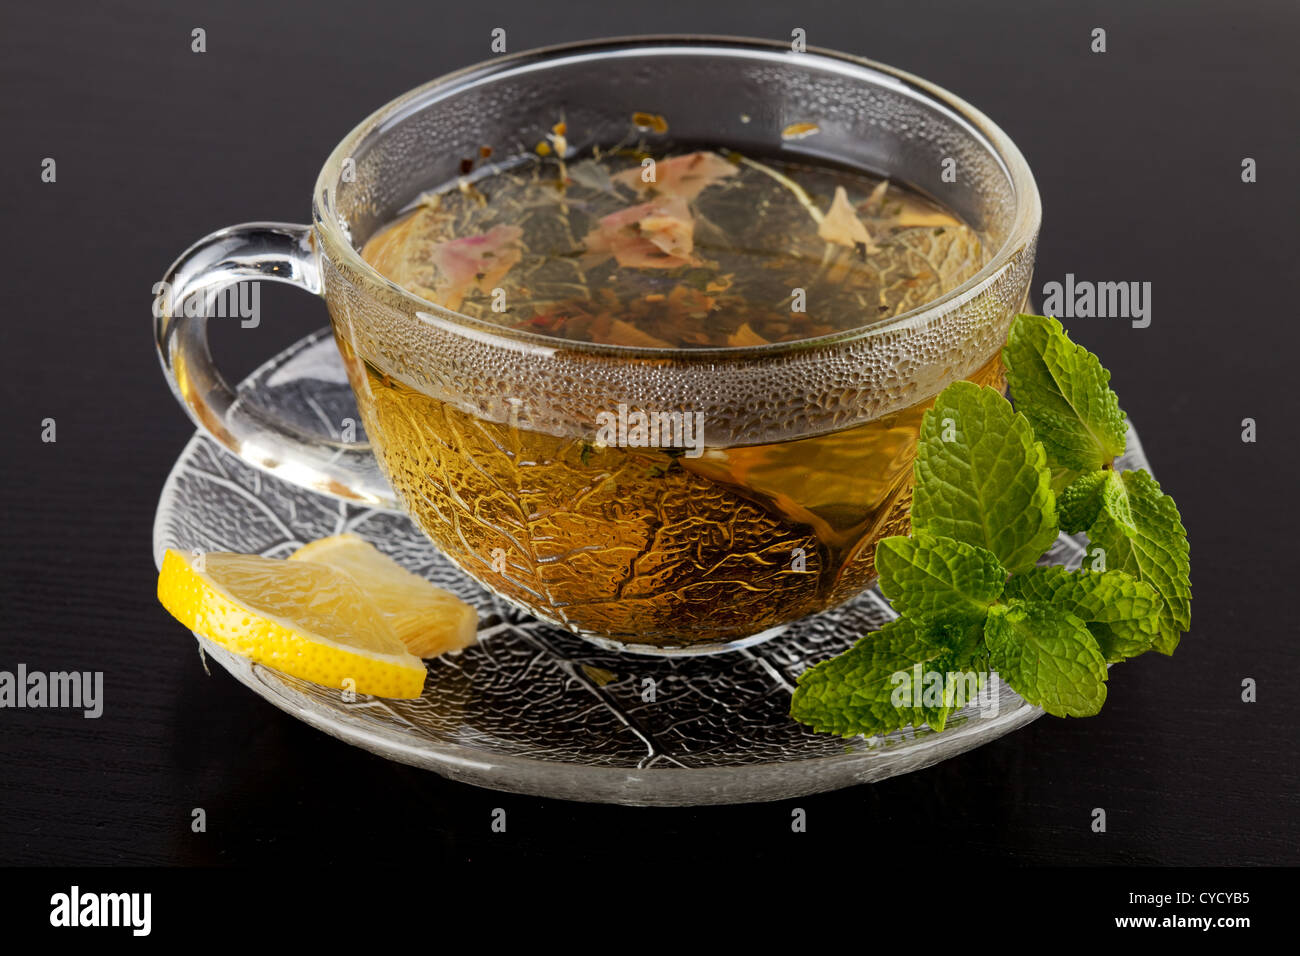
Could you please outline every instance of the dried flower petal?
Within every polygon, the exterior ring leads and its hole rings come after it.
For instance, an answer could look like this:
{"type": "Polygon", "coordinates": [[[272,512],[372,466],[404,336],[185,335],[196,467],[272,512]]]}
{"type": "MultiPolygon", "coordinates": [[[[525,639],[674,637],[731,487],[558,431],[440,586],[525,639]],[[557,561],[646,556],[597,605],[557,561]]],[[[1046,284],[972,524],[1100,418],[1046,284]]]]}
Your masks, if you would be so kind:
{"type": "Polygon", "coordinates": [[[612,255],[620,266],[639,268],[674,268],[681,265],[695,265],[698,261],[692,256],[694,223],[686,203],[678,197],[644,203],[624,209],[601,218],[596,227],[586,235],[585,244],[588,253],[602,259],[612,255]]]}
{"type": "Polygon", "coordinates": [[[937,208],[911,201],[910,197],[904,199],[901,211],[893,223],[900,227],[937,227],[958,226],[962,224],[951,215],[937,208]]]}
{"type": "Polygon", "coordinates": [[[867,198],[857,207],[859,212],[866,212],[870,210],[876,210],[880,208],[890,184],[890,180],[886,179],[879,182],[873,189],[867,198]]]}
{"type": "Polygon", "coordinates": [[[518,243],[523,233],[519,227],[499,225],[483,234],[459,238],[435,244],[432,250],[431,259],[437,271],[436,287],[441,304],[451,309],[458,308],[465,294],[472,289],[487,293],[496,287],[513,266],[520,260],[522,253],[518,243]]]}
{"type": "Polygon", "coordinates": [[[854,210],[847,197],[847,192],[843,186],[837,186],[831,206],[818,229],[818,236],[827,241],[851,247],[862,244],[872,247],[871,236],[854,210]]]}
{"type": "Polygon", "coordinates": [[[769,340],[754,331],[748,322],[743,322],[741,326],[727,336],[727,344],[732,347],[755,346],[769,344],[769,340]]]}
{"type": "Polygon", "coordinates": [[[698,151],[686,155],[668,158],[658,161],[655,166],[655,182],[643,182],[641,168],[628,169],[613,176],[613,181],[642,192],[653,190],[657,195],[675,197],[688,201],[694,199],[705,189],[736,173],[736,167],[720,155],[710,151],[698,151]]]}
{"type": "Polygon", "coordinates": [[[654,336],[621,319],[616,319],[611,322],[608,332],[599,340],[604,344],[614,344],[650,348],[671,348],[673,344],[654,336]]]}

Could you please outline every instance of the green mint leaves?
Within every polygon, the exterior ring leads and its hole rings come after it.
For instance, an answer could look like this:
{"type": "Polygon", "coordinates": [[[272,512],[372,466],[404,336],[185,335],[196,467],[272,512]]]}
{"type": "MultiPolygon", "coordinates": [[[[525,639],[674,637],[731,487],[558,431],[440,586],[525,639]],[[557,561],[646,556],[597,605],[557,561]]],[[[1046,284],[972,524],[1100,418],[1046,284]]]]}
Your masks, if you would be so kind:
{"type": "Polygon", "coordinates": [[[1108,508],[1116,519],[1128,526],[1132,526],[1132,517],[1127,508],[1127,496],[1117,473],[1110,470],[1094,470],[1081,475],[1064,488],[1057,500],[1058,516],[1062,532],[1076,534],[1087,530],[1096,520],[1103,508],[1108,508]]]}
{"type": "Polygon", "coordinates": [[[1090,631],[1072,614],[1044,603],[1013,600],[990,610],[984,631],[991,667],[1024,699],[1056,716],[1091,716],[1099,711],[1106,698],[1107,663],[1090,631]]]}
{"type": "Polygon", "coordinates": [[[885,594],[899,613],[920,620],[937,620],[958,623],[982,623],[989,608],[1002,593],[1008,574],[992,552],[951,538],[926,536],[918,532],[913,537],[895,536],[880,541],[876,553],[877,567],[885,594]]]}
{"type": "Polygon", "coordinates": [[[1158,615],[1159,634],[1153,647],[1163,654],[1172,654],[1184,632],[1190,627],[1190,575],[1189,548],[1184,527],[1172,498],[1162,492],[1155,479],[1144,470],[1119,475],[1123,493],[1114,507],[1103,507],[1087,531],[1091,549],[1099,549],[1107,568],[1124,571],[1149,584],[1162,599],[1162,607],[1158,615]]]}
{"type": "Polygon", "coordinates": [[[884,733],[914,724],[937,722],[941,729],[947,713],[941,695],[935,694],[927,714],[923,691],[905,700],[898,690],[910,681],[914,667],[919,663],[926,672],[949,655],[946,650],[927,639],[925,626],[906,618],[899,618],[860,640],[854,647],[837,657],[821,664],[812,672],[819,676],[816,680],[800,681],[794,697],[798,701],[796,718],[820,730],[844,736],[884,733]]]}
{"type": "Polygon", "coordinates": [[[1012,397],[1033,428],[1034,436],[1043,444],[1054,471],[1067,470],[1085,472],[1098,470],[1123,453],[1126,442],[1125,414],[1120,410],[1115,393],[1108,388],[1110,375],[1091,352],[1071,342],[1056,318],[1022,315],[1013,324],[1002,356],[1012,397]]]}
{"type": "Polygon", "coordinates": [[[1031,568],[1057,537],[1055,508],[1045,456],[1025,416],[1015,411],[997,390],[962,381],[946,388],[923,418],[914,470],[915,482],[911,515],[914,531],[964,541],[990,552],[1011,572],[1031,568]]]}
{"type": "Polygon", "coordinates": [[[844,736],[880,734],[925,723],[940,732],[951,714],[969,701],[990,669],[1029,703],[1059,717],[1097,714],[1106,699],[1107,665],[1153,650],[1171,654],[1190,623],[1189,549],[1177,508],[1147,471],[1116,472],[1113,464],[1126,445],[1126,419],[1097,356],[1072,342],[1053,318],[1020,314],[1013,324],[1002,356],[1014,405],[995,390],[960,381],[943,390],[923,419],[914,469],[912,535],[884,538],[876,548],[880,589],[901,616],[839,656],[800,675],[790,714],[815,729],[844,736]],[[1059,531],[1088,535],[1087,571],[1037,566],[1059,531]]]}
{"type": "Polygon", "coordinates": [[[1042,567],[1009,580],[1004,591],[1009,597],[1048,604],[1069,614],[1086,625],[1093,635],[1107,662],[1114,662],[1138,655],[1152,648],[1158,636],[1162,599],[1152,587],[1122,571],[1114,570],[1108,572],[1068,571],[1060,567],[1042,567]]]}

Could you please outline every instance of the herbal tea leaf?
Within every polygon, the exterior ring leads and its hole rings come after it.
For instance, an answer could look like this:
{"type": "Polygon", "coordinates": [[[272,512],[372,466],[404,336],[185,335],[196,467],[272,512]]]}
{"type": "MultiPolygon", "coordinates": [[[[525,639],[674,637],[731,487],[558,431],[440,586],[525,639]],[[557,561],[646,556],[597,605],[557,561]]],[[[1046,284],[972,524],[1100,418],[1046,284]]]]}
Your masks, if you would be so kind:
{"type": "Polygon", "coordinates": [[[1057,537],[1055,509],[1043,448],[1035,439],[1029,423],[998,391],[963,381],[946,387],[923,418],[916,462],[911,525],[919,533],[955,539],[991,552],[1009,572],[1031,568],[1057,537]]]}
{"type": "Polygon", "coordinates": [[[1093,636],[1079,619],[1069,613],[1040,602],[1014,600],[991,608],[985,624],[985,636],[991,666],[1008,685],[1027,701],[1056,716],[1090,716],[1099,712],[1106,698],[1106,662],[1093,636]]]}
{"type": "Polygon", "coordinates": [[[1122,472],[1119,476],[1119,487],[1124,493],[1114,503],[1105,505],[1088,532],[1090,547],[1104,550],[1106,568],[1124,571],[1149,584],[1162,598],[1162,606],[1158,615],[1159,632],[1152,646],[1161,653],[1172,654],[1182,635],[1190,627],[1190,569],[1188,540],[1178,510],[1171,497],[1163,493],[1155,479],[1146,470],[1122,472]]]}
{"type": "Polygon", "coordinates": [[[1014,404],[1030,420],[1037,438],[1043,443],[1051,467],[1087,472],[1102,468],[1124,452],[1126,442],[1125,414],[1120,410],[1116,394],[1108,387],[1110,375],[1093,353],[1071,341],[1056,318],[1022,314],[1014,320],[1002,355],[1014,404]]]}
{"type": "Polygon", "coordinates": [[[912,678],[914,665],[921,664],[924,670],[935,669],[924,665],[948,659],[949,651],[926,640],[924,626],[905,618],[899,618],[863,638],[848,651],[801,674],[791,702],[791,716],[819,731],[845,736],[883,734],[933,717],[941,726],[946,719],[946,708],[932,708],[930,714],[918,714],[913,706],[896,703],[896,691],[912,678]]]}
{"type": "Polygon", "coordinates": [[[1007,573],[990,551],[954,539],[919,534],[913,538],[896,536],[880,540],[876,550],[876,570],[880,577],[880,588],[900,614],[927,620],[942,619],[954,622],[982,622],[989,607],[1002,592],[1007,573]]]}
{"type": "Polygon", "coordinates": [[[1120,570],[1095,571],[1070,571],[1058,566],[1036,568],[1012,578],[1006,585],[1006,597],[1048,604],[1060,611],[1068,612],[1088,626],[1107,662],[1114,662],[1138,655],[1150,649],[1159,632],[1159,617],[1163,604],[1159,594],[1149,585],[1120,570]]]}
{"type": "MultiPolygon", "coordinates": [[[[1057,497],[1057,514],[1061,530],[1068,534],[1076,534],[1085,531],[1092,525],[1105,504],[1109,502],[1117,509],[1122,507],[1117,500],[1125,495],[1115,472],[1108,470],[1096,470],[1084,473],[1071,482],[1057,497]]],[[[1122,514],[1122,510],[1116,510],[1117,517],[1122,514]]]]}

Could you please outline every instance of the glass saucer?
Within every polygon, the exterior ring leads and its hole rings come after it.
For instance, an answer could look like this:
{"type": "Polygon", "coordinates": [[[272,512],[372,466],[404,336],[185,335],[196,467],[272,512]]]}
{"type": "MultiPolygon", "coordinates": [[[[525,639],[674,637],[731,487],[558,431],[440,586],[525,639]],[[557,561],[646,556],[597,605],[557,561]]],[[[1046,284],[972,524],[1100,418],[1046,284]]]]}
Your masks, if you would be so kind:
{"type": "MultiPolygon", "coordinates": [[[[422,697],[408,702],[361,696],[348,703],[339,692],[279,674],[198,638],[202,650],[258,695],[312,726],[376,754],[482,787],[555,798],[634,805],[705,805],[780,800],[879,780],[926,767],[1018,729],[1042,714],[1001,684],[986,702],[954,714],[943,734],[912,728],[875,738],[842,739],[813,732],[788,717],[789,698],[798,673],[840,652],[895,615],[875,589],[829,612],[796,623],[759,645],[719,655],[673,658],[638,656],[601,649],[499,600],[458,570],[400,513],[361,507],[292,486],[247,465],[197,433],[181,454],[161,493],[152,537],[156,564],[166,549],[245,552],[283,558],[307,541],[347,531],[361,535],[408,568],[478,607],[481,642],[461,653],[432,660],[422,697]]],[[[257,399],[308,431],[338,435],[345,421],[360,419],[329,330],[322,330],[298,342],[255,372],[241,387],[242,401],[257,399]]],[[[1054,563],[1077,564],[1083,552],[1078,542],[1062,535],[1049,556],[1054,563]]],[[[1136,433],[1131,430],[1123,468],[1147,467],[1136,433]]]]}

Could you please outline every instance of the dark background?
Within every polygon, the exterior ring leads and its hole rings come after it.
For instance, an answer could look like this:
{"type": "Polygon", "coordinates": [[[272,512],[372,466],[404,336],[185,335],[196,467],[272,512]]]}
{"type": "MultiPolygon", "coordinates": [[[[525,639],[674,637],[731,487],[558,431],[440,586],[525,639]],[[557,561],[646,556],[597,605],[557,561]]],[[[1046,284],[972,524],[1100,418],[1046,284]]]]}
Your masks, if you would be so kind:
{"type": "MultiPolygon", "coordinates": [[[[6,4],[0,36],[4,281],[0,283],[0,430],[4,460],[0,507],[0,668],[104,670],[106,711],[99,721],[62,711],[0,710],[0,863],[281,863],[547,859],[615,862],[638,857],[910,859],[934,853],[958,863],[1300,863],[1297,765],[1295,578],[1296,373],[1297,71],[1300,8],[1293,2],[1105,2],[1058,8],[1037,2],[550,3],[500,0],[490,3],[295,2],[6,4]],[[1065,277],[1153,282],[1153,325],[1094,319],[1067,322],[1074,337],[1100,354],[1192,536],[1194,625],[1174,659],[1150,655],[1113,670],[1104,714],[1082,722],[1050,719],[931,769],[872,785],[781,804],[670,810],[595,806],[494,794],[386,761],[328,738],[274,709],[218,669],[206,677],[189,635],[156,604],[149,536],[159,488],[192,428],[163,383],[148,331],[151,287],[183,247],[214,228],[251,219],[306,221],[314,176],[330,149],[364,115],[409,87],[489,56],[489,32],[504,26],[511,51],[574,39],[631,33],[702,32],[785,38],[802,26],[810,43],[875,58],[932,79],[982,108],[1020,144],[1037,176],[1045,211],[1035,286],[1065,277]],[[490,833],[490,811],[508,808],[509,833],[490,833]],[[807,809],[808,833],[790,833],[791,807],[807,809]],[[1107,28],[1108,53],[1088,51],[1094,26],[1107,28]],[[208,52],[190,53],[190,29],[206,28],[208,52]],[[207,809],[208,833],[190,832],[191,808],[207,809]],[[1240,702],[1242,678],[1258,680],[1258,703],[1240,702]],[[1108,833],[1090,832],[1092,808],[1108,810],[1108,833]],[[1258,419],[1258,443],[1241,442],[1241,419],[1258,419]],[[1255,157],[1260,181],[1243,185],[1239,164],[1255,157]],[[57,158],[57,183],[41,183],[41,159],[57,158]],[[40,441],[44,417],[57,419],[57,444],[40,441]]],[[[261,327],[217,329],[217,356],[234,378],[326,320],[322,303],[266,283],[261,327]]]]}

